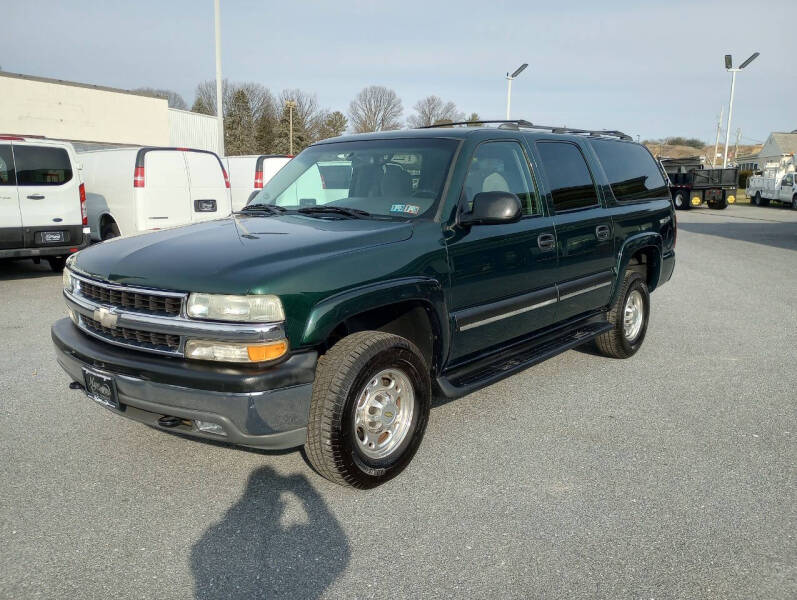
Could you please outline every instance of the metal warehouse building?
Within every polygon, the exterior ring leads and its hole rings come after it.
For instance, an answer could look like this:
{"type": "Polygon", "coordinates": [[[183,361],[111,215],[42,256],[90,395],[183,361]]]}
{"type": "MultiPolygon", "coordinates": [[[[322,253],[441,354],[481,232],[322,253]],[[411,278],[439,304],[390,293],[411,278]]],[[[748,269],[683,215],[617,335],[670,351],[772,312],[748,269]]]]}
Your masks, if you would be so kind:
{"type": "Polygon", "coordinates": [[[182,146],[214,151],[218,151],[218,129],[215,117],[169,108],[165,99],[138,92],[59,80],[0,72],[0,132],[10,134],[41,135],[46,137],[73,141],[79,149],[111,145],[182,146]]]}

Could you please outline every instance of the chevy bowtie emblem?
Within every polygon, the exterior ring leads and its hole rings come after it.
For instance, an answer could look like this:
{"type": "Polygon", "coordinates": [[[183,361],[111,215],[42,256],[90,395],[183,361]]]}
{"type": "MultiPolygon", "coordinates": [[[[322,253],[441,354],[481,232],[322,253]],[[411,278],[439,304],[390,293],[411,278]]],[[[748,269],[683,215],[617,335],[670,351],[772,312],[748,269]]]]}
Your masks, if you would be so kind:
{"type": "Polygon", "coordinates": [[[116,327],[118,318],[118,315],[105,308],[102,307],[95,310],[93,314],[94,320],[100,323],[104,327],[110,328],[112,329],[116,327]]]}

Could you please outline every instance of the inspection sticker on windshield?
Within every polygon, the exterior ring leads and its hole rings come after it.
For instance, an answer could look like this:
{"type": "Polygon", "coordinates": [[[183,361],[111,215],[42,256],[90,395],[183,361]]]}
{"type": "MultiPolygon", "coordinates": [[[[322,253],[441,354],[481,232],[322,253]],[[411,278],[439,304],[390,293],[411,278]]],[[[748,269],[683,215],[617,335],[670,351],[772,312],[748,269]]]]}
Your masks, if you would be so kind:
{"type": "Polygon", "coordinates": [[[399,212],[407,214],[417,215],[420,211],[420,207],[416,205],[406,204],[392,204],[389,212],[399,212]]]}

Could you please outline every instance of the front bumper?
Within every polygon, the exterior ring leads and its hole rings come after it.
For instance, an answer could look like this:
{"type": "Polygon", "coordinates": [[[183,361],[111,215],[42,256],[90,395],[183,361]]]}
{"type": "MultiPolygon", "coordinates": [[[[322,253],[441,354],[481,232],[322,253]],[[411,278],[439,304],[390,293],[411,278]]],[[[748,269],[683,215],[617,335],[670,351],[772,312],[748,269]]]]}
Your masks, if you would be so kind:
{"type": "Polygon", "coordinates": [[[56,321],[51,331],[58,362],[73,380],[83,385],[85,367],[114,376],[121,410],[109,409],[131,419],[159,428],[214,440],[267,449],[282,449],[304,444],[317,356],[315,352],[297,353],[278,365],[265,368],[222,366],[176,358],[161,357],[115,347],[89,337],[78,330],[69,318],[56,321]],[[195,419],[221,424],[227,436],[201,432],[196,428],[195,419]],[[191,422],[172,427],[162,427],[158,421],[162,416],[173,416],[191,422]]]}

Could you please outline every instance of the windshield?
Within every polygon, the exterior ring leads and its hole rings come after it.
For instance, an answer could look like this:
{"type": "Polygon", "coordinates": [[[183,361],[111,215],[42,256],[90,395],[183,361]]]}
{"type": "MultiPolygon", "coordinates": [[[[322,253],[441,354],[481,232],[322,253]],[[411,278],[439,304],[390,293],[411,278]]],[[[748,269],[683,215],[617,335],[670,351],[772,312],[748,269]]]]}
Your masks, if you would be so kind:
{"type": "Polygon", "coordinates": [[[256,196],[250,200],[249,205],[268,204],[291,209],[308,209],[319,206],[355,209],[374,215],[407,219],[431,215],[436,204],[439,200],[458,141],[450,139],[417,138],[405,139],[372,140],[323,144],[306,149],[279,171],[256,196]]]}

